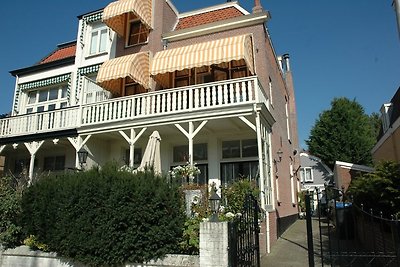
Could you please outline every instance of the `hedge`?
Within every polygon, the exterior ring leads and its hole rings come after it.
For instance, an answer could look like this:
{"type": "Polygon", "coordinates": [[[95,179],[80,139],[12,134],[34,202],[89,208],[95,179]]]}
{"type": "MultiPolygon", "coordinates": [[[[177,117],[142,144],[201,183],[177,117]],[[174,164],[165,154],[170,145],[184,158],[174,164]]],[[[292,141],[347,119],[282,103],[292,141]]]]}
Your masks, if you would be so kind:
{"type": "Polygon", "coordinates": [[[167,183],[167,178],[156,175],[151,171],[139,172],[135,174],[119,170],[112,164],[99,169],[95,169],[85,172],[59,175],[43,178],[26,190],[22,198],[22,218],[26,236],[34,235],[38,242],[45,244],[50,250],[56,252],[60,255],[91,266],[118,266],[127,263],[140,263],[163,257],[166,253],[174,253],[178,248],[178,244],[182,236],[182,231],[185,218],[182,208],[181,198],[178,189],[167,183]]]}

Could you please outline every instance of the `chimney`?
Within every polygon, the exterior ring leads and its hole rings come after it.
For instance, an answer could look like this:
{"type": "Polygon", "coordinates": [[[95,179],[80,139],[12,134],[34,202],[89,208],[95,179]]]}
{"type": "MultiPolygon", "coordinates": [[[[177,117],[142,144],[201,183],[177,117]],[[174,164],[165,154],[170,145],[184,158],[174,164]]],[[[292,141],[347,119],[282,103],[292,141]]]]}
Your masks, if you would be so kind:
{"type": "Polygon", "coordinates": [[[253,13],[258,13],[263,11],[263,9],[261,5],[261,1],[260,3],[261,0],[254,0],[254,5],[253,10],[252,8],[253,13]]]}

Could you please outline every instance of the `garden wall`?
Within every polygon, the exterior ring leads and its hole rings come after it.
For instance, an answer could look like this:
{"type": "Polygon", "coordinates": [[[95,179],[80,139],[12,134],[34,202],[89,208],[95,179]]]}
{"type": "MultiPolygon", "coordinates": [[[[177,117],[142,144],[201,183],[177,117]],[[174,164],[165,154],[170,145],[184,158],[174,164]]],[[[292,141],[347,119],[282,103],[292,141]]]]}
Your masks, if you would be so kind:
{"type": "MultiPolygon", "coordinates": [[[[46,253],[38,251],[34,251],[30,250],[28,246],[22,246],[17,248],[4,251],[0,250],[0,267],[62,267],[84,267],[84,265],[70,262],[62,259],[58,257],[55,253],[46,253]]],[[[191,266],[196,267],[200,267],[199,260],[199,256],[181,255],[167,255],[165,259],[145,264],[130,264],[125,267],[156,267],[160,266],[181,267],[191,266]]]]}

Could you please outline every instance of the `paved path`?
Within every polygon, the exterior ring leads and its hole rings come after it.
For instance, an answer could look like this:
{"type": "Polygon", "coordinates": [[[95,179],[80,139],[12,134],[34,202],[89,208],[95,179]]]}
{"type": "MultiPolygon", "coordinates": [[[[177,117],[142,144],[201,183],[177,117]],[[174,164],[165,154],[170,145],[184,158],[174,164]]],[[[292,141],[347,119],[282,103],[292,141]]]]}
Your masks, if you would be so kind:
{"type": "MultiPolygon", "coordinates": [[[[271,253],[265,256],[261,260],[261,267],[309,267],[308,258],[308,254],[306,220],[297,220],[278,240],[272,248],[271,253]]],[[[318,257],[319,247],[319,240],[318,223],[317,219],[312,221],[313,227],[313,235],[314,249],[317,253],[315,256],[315,266],[321,266],[320,258],[318,257]]]]}

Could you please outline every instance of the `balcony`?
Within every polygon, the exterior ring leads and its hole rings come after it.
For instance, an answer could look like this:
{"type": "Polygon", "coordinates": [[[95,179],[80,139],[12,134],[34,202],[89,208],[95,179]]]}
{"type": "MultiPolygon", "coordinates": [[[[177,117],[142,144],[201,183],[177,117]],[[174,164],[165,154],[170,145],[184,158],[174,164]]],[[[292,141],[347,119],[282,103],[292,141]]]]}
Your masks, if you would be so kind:
{"type": "Polygon", "coordinates": [[[207,113],[220,112],[228,109],[234,111],[243,107],[252,108],[254,103],[263,103],[267,105],[267,97],[258,80],[257,76],[242,78],[170,89],[111,99],[105,99],[109,96],[100,95],[102,101],[87,103],[77,106],[45,112],[22,115],[5,118],[0,120],[0,139],[17,136],[51,132],[72,129],[79,129],[103,128],[113,128],[115,124],[130,126],[136,119],[145,121],[162,117],[179,117],[202,116],[207,113]]]}

